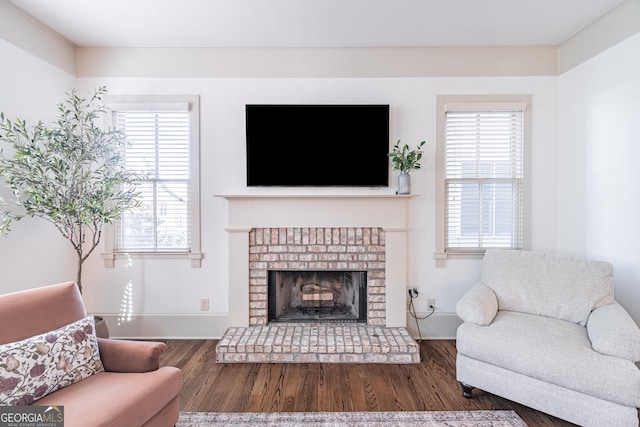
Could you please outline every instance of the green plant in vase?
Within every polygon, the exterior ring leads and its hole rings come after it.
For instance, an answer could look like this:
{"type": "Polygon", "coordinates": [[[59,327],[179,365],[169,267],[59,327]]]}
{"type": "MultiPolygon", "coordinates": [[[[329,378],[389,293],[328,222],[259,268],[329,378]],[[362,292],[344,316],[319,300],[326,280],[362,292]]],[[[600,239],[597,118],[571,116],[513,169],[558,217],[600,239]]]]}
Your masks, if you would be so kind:
{"type": "Polygon", "coordinates": [[[398,194],[410,194],[411,190],[411,182],[410,171],[416,169],[420,169],[421,166],[420,161],[423,155],[422,147],[424,146],[425,141],[420,142],[415,149],[411,150],[408,144],[401,146],[399,139],[398,142],[393,146],[393,150],[387,154],[389,156],[393,165],[394,170],[398,170],[400,174],[398,177],[398,194]]]}

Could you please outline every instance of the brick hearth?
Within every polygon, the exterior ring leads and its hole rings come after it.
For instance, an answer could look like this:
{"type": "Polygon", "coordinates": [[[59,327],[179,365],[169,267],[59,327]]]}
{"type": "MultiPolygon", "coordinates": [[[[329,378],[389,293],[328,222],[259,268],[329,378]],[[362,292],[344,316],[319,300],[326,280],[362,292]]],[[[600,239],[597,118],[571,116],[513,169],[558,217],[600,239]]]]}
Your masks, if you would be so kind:
{"type": "Polygon", "coordinates": [[[323,325],[306,323],[269,326],[258,326],[243,328],[230,328],[218,344],[216,350],[216,361],[220,363],[380,363],[403,364],[420,362],[419,346],[409,335],[405,328],[391,328],[353,324],[329,324],[323,325]]]}

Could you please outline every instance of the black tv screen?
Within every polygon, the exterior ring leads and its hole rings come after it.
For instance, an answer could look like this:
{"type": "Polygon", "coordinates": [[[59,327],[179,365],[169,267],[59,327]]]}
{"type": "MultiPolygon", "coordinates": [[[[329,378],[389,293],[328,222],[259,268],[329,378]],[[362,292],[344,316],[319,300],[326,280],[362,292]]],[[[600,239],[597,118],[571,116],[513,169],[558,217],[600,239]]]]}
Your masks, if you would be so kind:
{"type": "Polygon", "coordinates": [[[389,105],[246,105],[247,186],[332,186],[387,187],[389,178],[389,105]]]}

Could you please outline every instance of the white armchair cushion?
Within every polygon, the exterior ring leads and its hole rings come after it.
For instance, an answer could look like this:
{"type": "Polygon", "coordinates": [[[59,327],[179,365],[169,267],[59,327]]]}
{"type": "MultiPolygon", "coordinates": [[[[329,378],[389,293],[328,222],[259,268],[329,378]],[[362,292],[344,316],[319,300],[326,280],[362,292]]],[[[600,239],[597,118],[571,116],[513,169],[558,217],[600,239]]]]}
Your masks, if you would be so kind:
{"type": "Polygon", "coordinates": [[[628,360],[634,362],[640,361],[640,330],[626,310],[616,302],[615,303],[595,309],[590,316],[587,325],[588,336],[591,341],[594,350],[605,355],[620,357],[628,360]]]}
{"type": "Polygon", "coordinates": [[[610,263],[581,259],[563,255],[535,252],[508,250],[486,250],[483,262],[482,283],[490,287],[496,294],[500,310],[514,311],[545,316],[586,325],[590,313],[596,308],[613,303],[614,299],[613,269],[610,263]]]}
{"type": "Polygon", "coordinates": [[[457,302],[456,309],[456,313],[463,321],[472,323],[483,326],[489,325],[495,317],[498,311],[498,302],[495,293],[488,287],[481,283],[477,283],[457,302]]]}

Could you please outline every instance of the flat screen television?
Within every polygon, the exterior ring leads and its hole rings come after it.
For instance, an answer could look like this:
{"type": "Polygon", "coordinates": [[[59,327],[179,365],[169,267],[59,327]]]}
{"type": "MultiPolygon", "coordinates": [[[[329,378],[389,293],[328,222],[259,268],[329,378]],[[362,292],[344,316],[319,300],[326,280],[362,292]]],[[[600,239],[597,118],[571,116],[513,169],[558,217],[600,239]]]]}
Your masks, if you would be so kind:
{"type": "Polygon", "coordinates": [[[246,106],[246,168],[248,186],[274,186],[295,187],[306,186],[329,187],[387,187],[389,182],[389,105],[263,105],[251,104],[246,106]]]}

